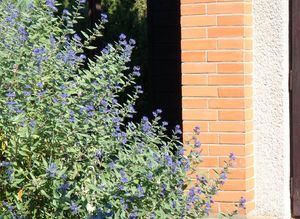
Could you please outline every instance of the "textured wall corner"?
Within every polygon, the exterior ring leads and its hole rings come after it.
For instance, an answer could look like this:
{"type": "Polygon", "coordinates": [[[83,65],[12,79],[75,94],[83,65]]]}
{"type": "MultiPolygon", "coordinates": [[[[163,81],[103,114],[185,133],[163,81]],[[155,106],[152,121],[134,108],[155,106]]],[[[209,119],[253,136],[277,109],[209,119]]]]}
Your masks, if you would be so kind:
{"type": "Polygon", "coordinates": [[[288,86],[289,56],[288,52],[289,44],[288,31],[289,23],[289,13],[288,0],[253,0],[254,12],[254,112],[254,124],[255,164],[256,186],[255,190],[256,194],[256,215],[267,216],[272,216],[278,218],[290,218],[290,195],[289,186],[290,166],[289,162],[290,158],[289,127],[289,101],[288,86]]]}

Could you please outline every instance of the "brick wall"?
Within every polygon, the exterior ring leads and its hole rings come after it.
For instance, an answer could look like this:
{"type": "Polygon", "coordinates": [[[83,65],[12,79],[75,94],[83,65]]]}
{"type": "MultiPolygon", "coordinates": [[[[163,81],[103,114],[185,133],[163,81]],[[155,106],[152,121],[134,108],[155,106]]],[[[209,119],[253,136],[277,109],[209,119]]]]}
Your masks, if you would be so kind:
{"type": "Polygon", "coordinates": [[[202,145],[204,160],[200,168],[212,173],[211,169],[216,169],[223,165],[224,160],[227,160],[230,152],[236,153],[237,158],[227,181],[223,187],[224,191],[219,192],[215,199],[214,211],[224,211],[233,209],[234,203],[238,202],[241,196],[247,198],[246,210],[240,213],[245,214],[254,209],[254,178],[252,132],[252,0],[181,0],[181,24],[182,74],[182,106],[184,138],[189,136],[196,125],[200,125],[202,131],[200,138],[202,145]]]}

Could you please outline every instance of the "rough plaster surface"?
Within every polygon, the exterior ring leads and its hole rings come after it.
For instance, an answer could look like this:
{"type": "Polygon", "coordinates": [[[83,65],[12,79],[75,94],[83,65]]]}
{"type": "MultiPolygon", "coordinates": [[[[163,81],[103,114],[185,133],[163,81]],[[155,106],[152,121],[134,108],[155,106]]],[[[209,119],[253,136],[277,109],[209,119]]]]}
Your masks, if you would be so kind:
{"type": "Polygon", "coordinates": [[[268,216],[285,219],[290,218],[290,203],[289,180],[290,170],[289,157],[290,153],[289,134],[289,111],[288,78],[288,49],[289,45],[288,36],[288,0],[253,0],[254,22],[254,108],[254,141],[255,149],[256,201],[256,208],[255,215],[262,216],[268,216]]]}

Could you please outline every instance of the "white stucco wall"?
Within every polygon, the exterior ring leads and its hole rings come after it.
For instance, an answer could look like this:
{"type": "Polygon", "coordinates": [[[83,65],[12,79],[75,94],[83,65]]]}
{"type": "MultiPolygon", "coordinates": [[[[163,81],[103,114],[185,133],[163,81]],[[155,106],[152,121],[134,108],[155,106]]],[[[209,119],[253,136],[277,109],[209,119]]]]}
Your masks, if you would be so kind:
{"type": "Polygon", "coordinates": [[[272,216],[276,218],[290,218],[290,193],[289,186],[290,166],[289,159],[290,154],[289,131],[289,104],[288,83],[289,57],[288,50],[289,46],[288,29],[289,15],[288,0],[253,0],[254,22],[254,108],[254,138],[255,152],[256,198],[256,209],[255,214],[259,216],[272,216]]]}

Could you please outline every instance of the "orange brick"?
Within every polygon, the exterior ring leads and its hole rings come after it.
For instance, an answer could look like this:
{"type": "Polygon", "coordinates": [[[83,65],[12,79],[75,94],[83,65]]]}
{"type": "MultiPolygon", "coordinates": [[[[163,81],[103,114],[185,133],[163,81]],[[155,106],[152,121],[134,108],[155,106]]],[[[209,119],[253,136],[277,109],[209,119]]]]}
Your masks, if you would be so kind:
{"type": "Polygon", "coordinates": [[[204,109],[208,107],[208,101],[207,99],[191,98],[183,98],[182,103],[182,107],[185,109],[204,109]]]}
{"type": "Polygon", "coordinates": [[[252,50],[253,48],[253,43],[252,39],[248,39],[244,40],[244,48],[248,50],[252,50]]]}
{"type": "Polygon", "coordinates": [[[208,77],[205,75],[189,74],[183,74],[182,77],[182,84],[185,85],[207,85],[208,83],[208,77]]]}
{"type": "Polygon", "coordinates": [[[207,63],[183,63],[182,66],[182,73],[212,73],[216,72],[216,66],[215,64],[207,63]]]}
{"type": "Polygon", "coordinates": [[[222,64],[218,64],[218,73],[243,73],[244,71],[244,64],[240,63],[220,63],[222,64]]]}
{"type": "Polygon", "coordinates": [[[231,168],[230,170],[229,168],[228,178],[231,179],[245,179],[246,177],[246,173],[247,169],[245,169],[231,168]]]}
{"type": "Polygon", "coordinates": [[[196,97],[217,97],[218,95],[218,89],[216,87],[202,86],[183,86],[182,89],[182,94],[183,96],[196,97]]]}
{"type": "Polygon", "coordinates": [[[242,208],[238,208],[237,205],[238,207],[238,202],[236,203],[219,203],[220,212],[228,213],[232,213],[233,211],[238,210],[238,214],[240,215],[244,215],[246,214],[246,210],[242,208]]]}
{"type": "Polygon", "coordinates": [[[244,45],[244,41],[241,39],[227,39],[225,40],[218,40],[217,44],[217,48],[220,49],[243,49],[244,45]]]}
{"type": "Polygon", "coordinates": [[[252,52],[244,52],[244,61],[247,62],[251,62],[253,60],[253,56],[252,52]]]}
{"type": "Polygon", "coordinates": [[[226,122],[222,121],[224,122],[210,122],[209,125],[209,130],[212,132],[245,132],[245,122],[226,122]]]}
{"type": "Polygon", "coordinates": [[[213,2],[217,2],[217,0],[181,0],[182,5],[183,4],[198,3],[206,3],[213,2]]]}
{"type": "Polygon", "coordinates": [[[185,16],[181,17],[181,26],[184,27],[198,27],[211,26],[215,26],[217,22],[216,16],[210,16],[204,15],[202,16],[185,16]]]}
{"type": "MultiPolygon", "coordinates": [[[[246,168],[252,166],[253,166],[253,160],[254,162],[253,156],[250,156],[246,157],[237,157],[236,160],[232,161],[232,166],[230,167],[231,169],[236,168],[246,168]]],[[[219,160],[220,164],[219,162],[220,167],[225,166],[225,162],[229,163],[229,158],[227,157],[219,157],[219,160]]]]}
{"type": "Polygon", "coordinates": [[[244,97],[246,95],[245,90],[245,88],[241,87],[220,87],[222,88],[218,88],[219,97],[244,97]]]}
{"type": "Polygon", "coordinates": [[[211,4],[207,5],[207,13],[210,14],[226,14],[243,13],[244,11],[244,7],[245,7],[244,3],[220,3],[218,4],[211,4]]]}
{"type": "Polygon", "coordinates": [[[181,15],[194,15],[205,14],[206,12],[205,5],[203,4],[196,4],[192,5],[181,5],[181,15]]]}
{"type": "Polygon", "coordinates": [[[218,117],[220,121],[240,121],[245,120],[245,115],[244,111],[241,110],[237,111],[227,110],[229,111],[219,111],[218,113],[218,117]]]}
{"type": "Polygon", "coordinates": [[[211,214],[219,213],[220,209],[219,207],[219,203],[213,203],[211,206],[210,213],[211,211],[211,214]]]}
{"type": "Polygon", "coordinates": [[[253,35],[253,29],[250,27],[244,27],[244,31],[243,36],[246,37],[252,37],[253,35]]]}
{"type": "Polygon", "coordinates": [[[216,75],[218,76],[213,75],[208,77],[208,84],[211,85],[244,85],[245,76],[243,75],[216,75]]]}
{"type": "Polygon", "coordinates": [[[208,130],[208,122],[198,121],[184,121],[183,124],[183,130],[186,134],[188,132],[193,133],[194,128],[197,126],[201,127],[200,128],[201,132],[207,132],[208,130]]]}
{"type": "Polygon", "coordinates": [[[227,16],[218,16],[217,20],[217,24],[220,26],[242,26],[244,25],[246,20],[245,19],[244,15],[231,15],[227,16]]]}
{"type": "Polygon", "coordinates": [[[203,157],[203,160],[201,164],[200,164],[196,166],[203,167],[218,167],[219,164],[218,159],[217,157],[203,157]]]}
{"type": "Polygon", "coordinates": [[[212,99],[208,101],[208,107],[212,109],[241,109],[245,108],[244,101],[243,99],[212,99]]]}
{"type": "Polygon", "coordinates": [[[206,53],[204,52],[183,52],[182,55],[182,62],[202,62],[206,60],[206,53]]]}
{"type": "Polygon", "coordinates": [[[246,182],[246,190],[250,190],[254,188],[255,186],[255,178],[250,178],[252,179],[248,179],[246,182]]]}
{"type": "Polygon", "coordinates": [[[212,49],[216,49],[216,40],[202,40],[204,39],[198,40],[194,40],[195,39],[191,40],[182,40],[181,45],[182,50],[203,50],[212,49]]]}
{"type": "MultiPolygon", "coordinates": [[[[201,153],[202,156],[209,155],[209,146],[204,144],[202,144],[200,148],[196,149],[195,150],[193,146],[186,146],[185,149],[185,154],[188,156],[192,150],[195,151],[199,151],[197,152],[201,153]]],[[[193,177],[195,177],[191,172],[191,177],[195,178],[193,177]]],[[[191,141],[190,144],[193,144],[193,141],[191,141]]]]}
{"type": "Polygon", "coordinates": [[[244,57],[244,52],[238,51],[209,51],[207,57],[208,62],[228,62],[228,61],[232,62],[236,62],[243,61],[244,57]]]}
{"type": "Polygon", "coordinates": [[[228,180],[220,187],[222,190],[229,191],[237,191],[246,190],[246,184],[245,180],[228,180]]]}
{"type": "Polygon", "coordinates": [[[251,121],[247,121],[245,124],[245,130],[248,131],[253,130],[253,122],[251,121]]]}
{"type": "Polygon", "coordinates": [[[250,168],[247,168],[245,173],[245,175],[246,173],[245,178],[250,178],[254,176],[254,167],[249,167],[250,168]]]}
{"type": "Polygon", "coordinates": [[[228,178],[231,179],[246,179],[250,178],[254,176],[254,168],[252,167],[248,167],[250,168],[241,168],[243,169],[235,168],[230,168],[229,171],[228,178]]]}
{"type": "Polygon", "coordinates": [[[246,196],[246,192],[240,191],[221,191],[215,196],[214,200],[217,202],[223,201],[224,202],[239,202],[239,201],[241,197],[245,197],[246,196]]]}
{"type": "Polygon", "coordinates": [[[245,215],[251,212],[255,207],[255,202],[253,201],[251,201],[246,203],[246,209],[236,207],[235,205],[238,205],[238,203],[219,203],[220,212],[222,212],[226,213],[226,212],[230,213],[234,211],[234,210],[238,210],[238,214],[241,215],[245,215]]]}
{"type": "Polygon", "coordinates": [[[219,145],[217,146],[210,146],[210,155],[217,156],[229,156],[231,152],[238,156],[244,156],[245,154],[245,146],[229,146],[219,145]]]}
{"type": "Polygon", "coordinates": [[[220,134],[219,138],[219,142],[221,143],[228,144],[245,144],[245,135],[243,134],[220,134]]]}
{"type": "Polygon", "coordinates": [[[244,8],[244,13],[247,14],[251,14],[253,10],[253,5],[250,3],[245,3],[244,8]]]}
{"type": "MultiPolygon", "coordinates": [[[[197,139],[201,141],[202,144],[214,144],[218,143],[218,135],[216,134],[202,132],[201,135],[202,136],[196,136],[197,139]]],[[[190,140],[193,135],[191,134],[186,133],[183,135],[184,141],[189,140],[190,140]]]]}
{"type": "Polygon", "coordinates": [[[250,108],[249,110],[246,110],[245,113],[245,120],[252,120],[253,118],[253,112],[250,108]]]}
{"type": "Polygon", "coordinates": [[[212,28],[208,28],[207,33],[209,38],[220,37],[240,37],[244,36],[244,28],[242,27],[210,27],[212,28]]]}
{"type": "Polygon", "coordinates": [[[197,120],[208,121],[212,121],[217,120],[218,113],[216,112],[218,111],[204,110],[188,109],[184,109],[183,112],[183,120],[197,120]]]}
{"type": "Polygon", "coordinates": [[[183,28],[182,27],[181,32],[182,39],[195,39],[202,38],[206,37],[206,30],[207,32],[206,28],[183,28]]]}

